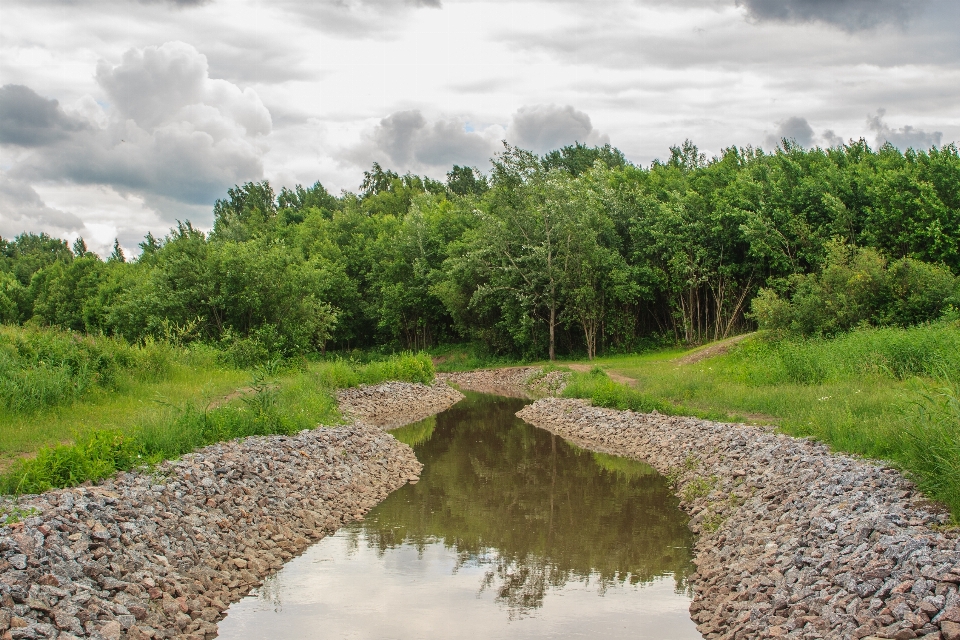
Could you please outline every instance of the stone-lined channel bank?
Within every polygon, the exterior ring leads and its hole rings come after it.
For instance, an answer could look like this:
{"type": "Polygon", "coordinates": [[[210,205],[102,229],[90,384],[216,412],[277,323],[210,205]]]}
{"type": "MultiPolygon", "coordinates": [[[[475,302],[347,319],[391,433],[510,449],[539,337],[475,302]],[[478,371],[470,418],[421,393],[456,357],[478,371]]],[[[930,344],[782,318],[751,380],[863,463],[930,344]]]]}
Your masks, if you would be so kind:
{"type": "Polygon", "coordinates": [[[392,383],[376,388],[350,390],[340,393],[341,406],[357,420],[352,425],[304,431],[294,436],[254,437],[212,445],[146,473],[123,473],[96,486],[57,490],[20,499],[19,508],[37,512],[20,523],[0,527],[0,635],[12,639],[55,638],[67,640],[80,637],[108,640],[181,637],[198,639],[214,637],[223,611],[309,545],[360,517],[394,490],[419,477],[421,466],[410,448],[363,419],[370,412],[377,421],[407,414],[413,419],[445,409],[464,396],[441,383],[430,386],[392,383]],[[388,399],[371,412],[363,409],[371,394],[388,399]]]}
{"type": "Polygon", "coordinates": [[[893,638],[960,639],[960,541],[955,533],[943,533],[931,528],[947,518],[930,507],[897,471],[842,455],[831,454],[823,445],[746,426],[651,414],[636,414],[592,407],[581,401],[550,398],[524,408],[518,415],[583,447],[643,460],[674,480],[681,506],[692,515],[690,526],[697,534],[697,573],[690,577],[695,596],[689,612],[706,638],[893,638]]]}

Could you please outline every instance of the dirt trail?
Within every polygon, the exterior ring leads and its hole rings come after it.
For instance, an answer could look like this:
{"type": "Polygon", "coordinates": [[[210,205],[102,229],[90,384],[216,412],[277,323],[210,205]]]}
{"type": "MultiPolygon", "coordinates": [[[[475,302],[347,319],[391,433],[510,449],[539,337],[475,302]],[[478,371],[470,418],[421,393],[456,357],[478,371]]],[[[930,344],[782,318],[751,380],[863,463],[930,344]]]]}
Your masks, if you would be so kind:
{"type": "MultiPolygon", "coordinates": [[[[609,378],[615,381],[631,386],[636,386],[638,382],[634,379],[626,376],[614,370],[604,369],[609,378]]],[[[592,369],[594,365],[586,364],[580,364],[573,363],[565,365],[571,369],[578,372],[588,372],[592,369]]]]}
{"type": "Polygon", "coordinates": [[[748,337],[755,335],[755,333],[749,333],[732,337],[711,343],[681,357],[676,360],[678,365],[685,365],[695,363],[727,353],[731,347],[737,344],[748,337]]]}

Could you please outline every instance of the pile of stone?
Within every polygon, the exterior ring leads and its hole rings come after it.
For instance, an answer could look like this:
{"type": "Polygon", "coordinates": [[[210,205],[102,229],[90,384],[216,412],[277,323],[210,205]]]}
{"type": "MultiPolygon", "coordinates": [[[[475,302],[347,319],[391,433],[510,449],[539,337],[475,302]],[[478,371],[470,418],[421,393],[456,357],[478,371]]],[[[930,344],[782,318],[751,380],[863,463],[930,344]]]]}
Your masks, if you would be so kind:
{"type": "Polygon", "coordinates": [[[617,411],[592,407],[580,400],[543,399],[522,409],[517,416],[587,448],[646,461],[673,481],[682,508],[691,514],[691,528],[698,533],[696,572],[689,578],[694,595],[690,613],[705,638],[875,638],[960,640],[960,538],[956,531],[941,530],[949,515],[924,499],[899,472],[870,462],[830,453],[823,445],[742,425],[716,423],[699,419],[617,411]]]}
{"type": "Polygon", "coordinates": [[[342,390],[338,391],[338,401],[341,412],[345,415],[385,429],[390,429],[426,418],[448,408],[463,398],[463,394],[439,380],[431,385],[391,382],[342,390]]]}
{"type": "MultiPolygon", "coordinates": [[[[411,449],[371,424],[359,422],[350,425],[304,431],[294,436],[253,437],[213,445],[150,470],[121,474],[97,486],[85,486],[22,497],[16,502],[0,498],[0,513],[27,514],[21,522],[0,525],[0,637],[11,640],[41,638],[110,640],[177,637],[198,639],[215,637],[223,611],[307,546],[363,514],[401,485],[418,479],[421,468],[411,449]]],[[[407,422],[450,406],[461,395],[445,387],[391,383],[391,412],[407,415],[407,422]]],[[[381,417],[376,402],[365,406],[351,405],[354,418],[381,417]]],[[[350,397],[367,397],[361,388],[350,397]]]]}
{"type": "Polygon", "coordinates": [[[511,368],[437,374],[438,380],[453,384],[460,388],[480,392],[512,397],[526,398],[539,397],[546,395],[560,395],[570,373],[561,371],[543,372],[541,367],[517,367],[511,368]]]}

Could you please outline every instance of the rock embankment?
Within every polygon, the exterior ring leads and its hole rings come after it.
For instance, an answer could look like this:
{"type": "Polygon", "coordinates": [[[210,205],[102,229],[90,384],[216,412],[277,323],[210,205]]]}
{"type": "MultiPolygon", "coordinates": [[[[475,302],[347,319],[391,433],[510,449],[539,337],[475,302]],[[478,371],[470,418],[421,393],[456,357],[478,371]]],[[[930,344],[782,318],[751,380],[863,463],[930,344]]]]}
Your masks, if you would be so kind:
{"type": "Polygon", "coordinates": [[[823,445],[742,425],[716,423],[693,418],[631,413],[592,407],[579,400],[544,399],[524,408],[518,416],[587,448],[646,461],[670,478],[698,536],[695,574],[689,580],[695,594],[690,614],[706,638],[895,638],[960,639],[960,539],[955,533],[939,532],[934,528],[948,517],[927,503],[898,472],[847,456],[831,454],[823,445]]]}
{"type": "MultiPolygon", "coordinates": [[[[58,490],[21,498],[16,506],[24,521],[0,527],[0,634],[5,640],[43,638],[112,640],[154,638],[213,638],[223,611],[305,547],[362,515],[392,491],[417,478],[422,467],[410,449],[375,426],[359,422],[351,425],[306,431],[294,436],[253,437],[213,445],[146,472],[123,473],[97,486],[58,490]]],[[[444,387],[392,384],[391,411],[413,420],[451,405],[459,395],[444,387]]],[[[351,406],[355,419],[380,416],[375,404],[351,406]]],[[[0,499],[7,512],[14,506],[8,499],[0,499]]],[[[361,388],[350,397],[368,397],[361,388]]]]}
{"type": "Polygon", "coordinates": [[[463,398],[463,394],[439,380],[431,385],[390,382],[342,390],[338,391],[338,401],[340,409],[345,415],[385,429],[389,429],[420,420],[445,410],[463,398]]]}
{"type": "Polygon", "coordinates": [[[544,372],[541,367],[517,367],[509,368],[437,374],[438,380],[451,383],[462,389],[511,397],[528,398],[559,394],[562,390],[569,372],[559,371],[544,372]]]}

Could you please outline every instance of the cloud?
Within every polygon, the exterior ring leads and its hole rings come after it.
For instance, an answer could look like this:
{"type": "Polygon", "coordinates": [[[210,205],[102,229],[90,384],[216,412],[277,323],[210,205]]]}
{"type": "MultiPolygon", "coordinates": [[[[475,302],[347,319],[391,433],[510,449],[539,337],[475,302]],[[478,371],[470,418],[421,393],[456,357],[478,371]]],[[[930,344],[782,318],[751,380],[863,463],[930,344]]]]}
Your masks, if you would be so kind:
{"type": "Polygon", "coordinates": [[[206,58],[191,46],[177,41],[128,51],[117,66],[102,61],[98,66],[96,80],[110,99],[105,126],[86,126],[37,146],[10,169],[11,175],[23,179],[108,185],[121,193],[133,193],[151,202],[176,202],[188,204],[210,204],[234,184],[263,177],[262,155],[266,152],[260,139],[272,130],[271,116],[255,92],[209,76],[206,58]]]}
{"type": "Polygon", "coordinates": [[[874,28],[882,24],[891,24],[903,27],[927,5],[926,0],[737,0],[737,5],[746,7],[749,16],[758,21],[772,21],[794,23],[822,22],[851,32],[874,28]]]}
{"type": "Polygon", "coordinates": [[[57,100],[43,98],[31,89],[22,85],[5,85],[0,88],[0,143],[11,144],[26,147],[40,146],[69,137],[71,133],[84,129],[87,125],[82,121],[68,116],[60,106],[57,100]]]}
{"type": "Polygon", "coordinates": [[[240,90],[236,85],[224,80],[209,79],[207,59],[192,46],[182,42],[168,42],[159,47],[127,50],[120,65],[113,66],[102,60],[97,67],[97,81],[113,100],[122,115],[132,119],[145,129],[152,129],[165,122],[188,119],[199,105],[214,105],[225,116],[244,127],[249,134],[258,135],[269,133],[272,124],[269,113],[253,89],[240,90]]]}
{"type": "Polygon", "coordinates": [[[517,146],[540,153],[555,149],[578,142],[590,145],[601,145],[609,142],[608,136],[599,133],[593,127],[589,115],[570,106],[551,105],[523,106],[513,116],[508,129],[508,139],[517,146]]]}
{"type": "Polygon", "coordinates": [[[911,148],[919,150],[925,150],[940,144],[943,135],[940,131],[928,132],[906,125],[898,129],[892,129],[883,120],[885,109],[878,109],[876,115],[867,117],[867,122],[870,129],[876,133],[876,147],[889,143],[901,150],[911,148]]]}
{"type": "Polygon", "coordinates": [[[308,20],[314,27],[326,32],[340,36],[365,37],[381,37],[385,33],[395,33],[406,14],[418,9],[442,9],[441,0],[323,0],[307,3],[300,0],[280,0],[278,4],[288,11],[308,20]]]}
{"type": "Polygon", "coordinates": [[[374,160],[403,172],[409,170],[443,174],[454,164],[473,166],[486,166],[499,147],[499,141],[503,136],[503,128],[495,125],[477,131],[469,130],[469,125],[460,118],[439,118],[430,122],[419,110],[407,110],[394,113],[382,119],[371,131],[364,135],[361,143],[347,151],[347,156],[357,164],[367,166],[374,160]]]}
{"type": "Polygon", "coordinates": [[[779,124],[775,133],[767,136],[766,143],[769,148],[776,148],[784,139],[795,142],[804,148],[809,148],[813,146],[814,138],[814,131],[805,118],[797,116],[793,116],[783,121],[779,124]]]}
{"type": "Polygon", "coordinates": [[[14,179],[7,175],[0,173],[0,235],[9,238],[26,231],[42,230],[55,236],[84,229],[84,223],[75,215],[47,206],[33,187],[23,181],[14,179]]]}

